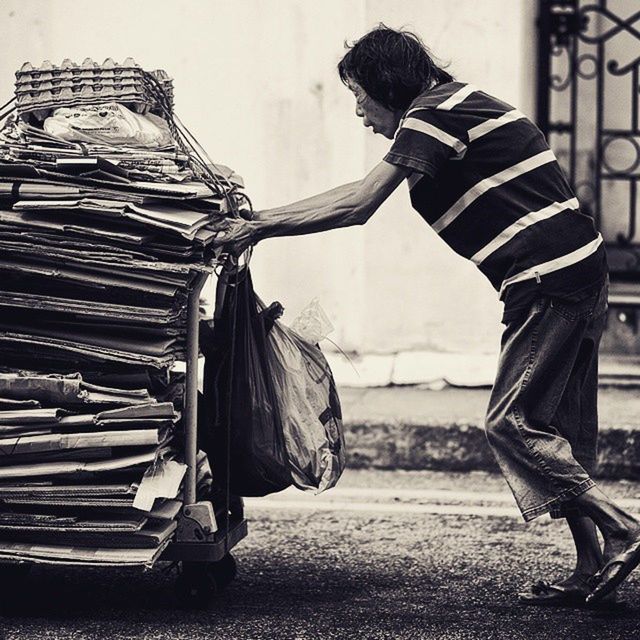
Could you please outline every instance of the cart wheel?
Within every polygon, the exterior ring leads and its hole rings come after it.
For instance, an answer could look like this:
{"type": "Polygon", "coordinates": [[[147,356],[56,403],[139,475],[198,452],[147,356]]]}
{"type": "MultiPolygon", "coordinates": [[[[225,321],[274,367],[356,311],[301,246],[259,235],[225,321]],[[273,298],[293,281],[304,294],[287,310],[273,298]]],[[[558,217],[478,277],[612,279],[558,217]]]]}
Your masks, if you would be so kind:
{"type": "Polygon", "coordinates": [[[217,562],[209,563],[207,567],[209,572],[214,578],[216,582],[219,586],[220,590],[226,588],[235,578],[237,574],[237,565],[235,559],[231,554],[228,554],[217,562]]]}
{"type": "Polygon", "coordinates": [[[235,560],[230,554],[218,561],[210,563],[183,563],[182,570],[175,583],[176,595],[181,605],[188,608],[205,608],[215,596],[221,592],[235,577],[237,572],[235,560]]]}

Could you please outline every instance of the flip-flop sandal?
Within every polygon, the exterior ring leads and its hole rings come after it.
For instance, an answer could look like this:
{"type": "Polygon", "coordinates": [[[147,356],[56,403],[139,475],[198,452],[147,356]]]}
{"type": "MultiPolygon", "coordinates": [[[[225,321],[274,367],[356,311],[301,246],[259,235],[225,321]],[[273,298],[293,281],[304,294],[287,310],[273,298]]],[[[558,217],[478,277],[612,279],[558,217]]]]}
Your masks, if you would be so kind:
{"type": "Polygon", "coordinates": [[[620,585],[623,581],[640,563],[640,532],[637,537],[627,546],[625,550],[608,561],[600,571],[594,577],[597,582],[597,586],[587,597],[586,601],[589,606],[600,601],[620,585]],[[618,565],[620,569],[610,577],[604,580],[602,578],[608,570],[618,565]]]}
{"type": "Polygon", "coordinates": [[[574,586],[565,586],[557,584],[550,584],[542,580],[532,585],[530,592],[518,593],[518,599],[521,604],[537,606],[554,606],[558,607],[567,606],[572,607],[585,605],[585,601],[589,593],[589,588],[585,585],[584,587],[574,586]]]}
{"type": "Polygon", "coordinates": [[[581,608],[615,610],[624,609],[627,604],[618,600],[617,594],[614,590],[595,603],[588,603],[586,599],[590,592],[592,578],[581,587],[576,585],[569,587],[557,584],[550,584],[542,580],[531,586],[530,592],[518,593],[518,599],[521,604],[533,606],[577,607],[581,608]]]}

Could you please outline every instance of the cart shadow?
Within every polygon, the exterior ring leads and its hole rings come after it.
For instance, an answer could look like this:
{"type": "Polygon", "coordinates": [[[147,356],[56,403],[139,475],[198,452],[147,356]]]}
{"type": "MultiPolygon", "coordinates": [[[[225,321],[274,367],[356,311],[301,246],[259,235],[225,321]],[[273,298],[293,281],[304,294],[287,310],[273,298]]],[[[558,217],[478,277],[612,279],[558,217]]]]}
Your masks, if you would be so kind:
{"type": "MultiPolygon", "coordinates": [[[[0,613],[5,619],[42,618],[61,620],[91,620],[112,619],[121,613],[123,620],[135,612],[136,623],[157,622],[159,611],[177,621],[184,617],[192,621],[198,612],[181,606],[174,587],[178,572],[177,567],[165,567],[144,571],[133,569],[98,569],[36,566],[22,584],[1,586],[3,596],[0,600],[0,613]]],[[[330,568],[301,572],[299,567],[275,567],[270,570],[254,572],[247,568],[241,570],[235,581],[222,592],[212,597],[208,605],[199,614],[206,617],[220,615],[226,618],[245,615],[275,614],[279,609],[290,610],[293,606],[300,614],[308,607],[310,611],[323,604],[346,606],[349,601],[357,600],[373,589],[384,589],[385,578],[377,575],[363,577],[361,573],[356,577],[330,568]]]]}
{"type": "MultiPolygon", "coordinates": [[[[397,570],[388,571],[384,566],[368,569],[361,566],[355,571],[322,562],[301,560],[291,563],[267,562],[259,556],[243,558],[237,578],[226,590],[212,598],[207,607],[202,609],[182,609],[173,589],[178,569],[159,565],[151,570],[36,567],[23,585],[15,589],[3,584],[3,597],[0,603],[0,612],[6,621],[19,625],[26,620],[44,619],[64,624],[99,626],[126,632],[134,625],[210,625],[214,622],[219,628],[237,622],[250,624],[257,619],[286,619],[292,616],[301,621],[317,619],[319,612],[347,626],[363,616],[376,615],[387,623],[418,624],[422,621],[453,625],[459,616],[486,614],[487,602],[482,595],[474,604],[461,599],[454,584],[446,585],[423,574],[398,576],[397,570]],[[430,598],[414,597],[413,603],[397,600],[397,593],[406,591],[430,594],[430,598]]],[[[631,606],[614,614],[573,610],[537,611],[512,606],[510,595],[505,595],[503,603],[494,602],[489,608],[500,617],[518,619],[525,625],[536,625],[536,620],[570,616],[583,624],[586,619],[606,621],[640,620],[640,610],[631,606]]]]}

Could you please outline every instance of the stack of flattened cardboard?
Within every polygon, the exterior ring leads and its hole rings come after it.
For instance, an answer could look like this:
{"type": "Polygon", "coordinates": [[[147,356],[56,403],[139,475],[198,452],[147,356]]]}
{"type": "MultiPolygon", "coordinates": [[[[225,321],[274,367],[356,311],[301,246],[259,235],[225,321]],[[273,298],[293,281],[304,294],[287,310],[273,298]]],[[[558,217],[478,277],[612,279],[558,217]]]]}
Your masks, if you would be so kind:
{"type": "MultiPolygon", "coordinates": [[[[176,459],[180,454],[174,437],[179,415],[172,402],[161,401],[145,387],[131,388],[132,378],[111,373],[111,380],[121,379],[120,388],[86,381],[80,374],[46,374],[30,371],[7,371],[0,373],[0,557],[51,562],[138,564],[153,562],[169,540],[176,527],[175,519],[181,505],[178,499],[186,465],[176,459]],[[164,481],[158,489],[158,476],[164,481]]],[[[154,386],[150,378],[148,387],[154,386]]]]}
{"type": "MultiPolygon", "coordinates": [[[[72,86],[94,82],[94,90],[106,77],[87,61],[82,74],[68,64],[49,70],[52,79],[25,65],[17,77],[18,118],[6,120],[0,135],[0,451],[0,559],[99,564],[151,564],[170,541],[181,504],[181,485],[185,471],[180,414],[182,406],[182,377],[170,370],[175,361],[186,358],[186,301],[197,277],[212,272],[216,262],[213,245],[217,232],[227,226],[227,209],[242,181],[225,167],[213,165],[208,168],[229,190],[216,191],[194,177],[182,147],[148,150],[73,143],[45,133],[32,116],[64,101],[72,106],[76,97],[91,100],[89,88],[74,93],[72,86]],[[72,83],[58,92],[56,83],[72,83]]],[[[130,79],[123,99],[150,106],[139,85],[137,67],[120,75],[130,79]]],[[[198,466],[199,479],[206,483],[208,464],[201,456],[198,466]]],[[[159,84],[168,84],[166,75],[156,74],[159,84]]],[[[123,87],[115,81],[115,93],[123,87]]]]}
{"type": "MultiPolygon", "coordinates": [[[[194,175],[188,166],[188,158],[183,152],[172,147],[138,148],[102,143],[84,143],[80,145],[72,141],[67,141],[49,134],[42,129],[21,120],[12,119],[8,121],[0,135],[0,157],[15,163],[20,163],[54,171],[64,169],[70,165],[85,165],[88,171],[92,169],[97,173],[102,165],[108,162],[108,167],[112,172],[120,169],[120,177],[128,176],[132,179],[168,182],[180,182],[192,180],[194,175]]],[[[56,189],[63,194],[63,189],[53,187],[50,192],[56,198],[56,189]]],[[[29,187],[25,184],[22,192],[29,193],[29,187]]]]}
{"type": "Polygon", "coordinates": [[[0,164],[0,183],[15,189],[0,204],[0,277],[4,284],[0,298],[0,353],[23,355],[25,349],[39,351],[44,358],[67,362],[118,362],[158,367],[168,366],[184,353],[184,325],[182,313],[187,292],[197,274],[210,271],[208,245],[215,235],[215,224],[223,220],[218,202],[207,202],[202,199],[203,185],[174,185],[161,190],[157,184],[111,183],[111,199],[90,197],[53,200],[38,198],[37,188],[42,182],[29,183],[34,190],[27,199],[20,194],[20,165],[0,164]],[[153,196],[142,195],[144,205],[137,204],[134,197],[152,192],[153,196]]]}
{"type": "MultiPolygon", "coordinates": [[[[186,295],[198,274],[213,270],[213,239],[226,222],[229,199],[224,189],[216,191],[195,178],[182,144],[162,149],[108,147],[64,140],[45,132],[39,124],[55,105],[72,104],[75,93],[89,99],[88,92],[59,92],[50,83],[70,82],[75,88],[119,79],[115,86],[122,88],[127,77],[146,109],[157,108],[143,81],[145,73],[130,60],[119,66],[109,61],[101,66],[87,60],[80,68],[66,61],[58,68],[46,63],[36,70],[27,63],[17,75],[16,90],[19,118],[8,118],[0,132],[0,311],[0,354],[5,361],[19,365],[26,350],[37,353],[40,359],[78,369],[97,362],[164,368],[185,355],[184,310],[186,295]],[[173,164],[173,170],[163,170],[163,163],[173,164]],[[29,87],[29,101],[22,96],[29,87]]],[[[242,187],[242,180],[225,167],[213,165],[208,168],[229,191],[242,187]]],[[[154,72],[159,86],[171,84],[164,72],[154,72]]],[[[165,95],[164,107],[173,100],[165,95]]]]}

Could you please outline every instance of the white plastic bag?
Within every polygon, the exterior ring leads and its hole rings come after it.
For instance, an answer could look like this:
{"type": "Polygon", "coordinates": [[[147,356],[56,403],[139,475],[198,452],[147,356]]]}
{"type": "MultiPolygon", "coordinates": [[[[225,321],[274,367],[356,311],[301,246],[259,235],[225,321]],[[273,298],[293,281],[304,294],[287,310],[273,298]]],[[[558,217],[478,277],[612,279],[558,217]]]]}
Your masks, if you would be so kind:
{"type": "Polygon", "coordinates": [[[328,317],[320,305],[318,299],[314,298],[302,311],[291,324],[291,329],[300,335],[303,339],[312,344],[317,344],[328,336],[334,329],[328,317]]]}
{"type": "Polygon", "coordinates": [[[111,102],[99,105],[86,105],[58,108],[44,122],[43,127],[46,132],[68,141],[150,148],[157,148],[171,144],[172,140],[168,127],[163,119],[152,114],[142,115],[134,113],[122,104],[111,102]]]}
{"type": "Polygon", "coordinates": [[[331,370],[319,347],[306,341],[294,331],[279,322],[275,322],[267,337],[270,370],[274,384],[292,479],[297,487],[319,493],[335,485],[340,477],[345,466],[345,448],[340,404],[331,370]]]}

